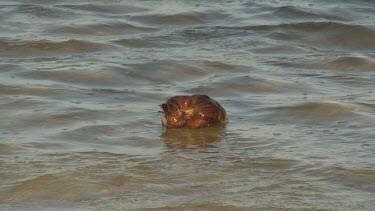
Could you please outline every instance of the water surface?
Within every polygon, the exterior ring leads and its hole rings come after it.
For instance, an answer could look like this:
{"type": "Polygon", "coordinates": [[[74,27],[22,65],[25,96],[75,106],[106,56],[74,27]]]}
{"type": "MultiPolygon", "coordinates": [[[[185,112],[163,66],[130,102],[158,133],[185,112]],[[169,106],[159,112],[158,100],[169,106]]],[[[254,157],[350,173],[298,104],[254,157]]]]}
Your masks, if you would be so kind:
{"type": "Polygon", "coordinates": [[[375,206],[375,93],[375,4],[371,1],[255,1],[121,1],[87,1],[3,0],[0,5],[0,203],[3,210],[297,210],[372,210],[375,206]],[[169,96],[190,94],[207,94],[222,104],[227,110],[229,121],[226,126],[192,130],[167,130],[162,128],[159,107],[169,96]]]}

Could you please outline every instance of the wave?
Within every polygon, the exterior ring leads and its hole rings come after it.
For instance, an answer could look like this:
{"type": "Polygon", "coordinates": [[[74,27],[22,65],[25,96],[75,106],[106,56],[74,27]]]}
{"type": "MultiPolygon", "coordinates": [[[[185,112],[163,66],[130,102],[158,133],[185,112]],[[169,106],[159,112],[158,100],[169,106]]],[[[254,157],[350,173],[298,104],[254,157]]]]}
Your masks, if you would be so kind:
{"type": "Polygon", "coordinates": [[[197,24],[212,21],[223,19],[225,17],[227,17],[227,15],[221,12],[215,11],[202,11],[204,12],[197,11],[193,11],[191,12],[187,12],[172,14],[146,14],[144,15],[132,16],[132,20],[144,22],[152,24],[176,25],[197,24]]]}
{"type": "Polygon", "coordinates": [[[257,32],[258,36],[266,36],[276,40],[279,40],[302,44],[323,49],[329,48],[342,49],[352,49],[371,50],[375,48],[375,31],[373,27],[361,25],[347,24],[336,22],[302,22],[300,23],[286,23],[274,25],[257,25],[233,27],[218,27],[218,28],[235,32],[234,35],[239,36],[247,36],[251,32],[257,32]]]}
{"type": "MultiPolygon", "coordinates": [[[[338,184],[364,191],[367,191],[373,193],[375,192],[375,183],[374,170],[370,168],[339,167],[337,166],[328,166],[323,168],[309,169],[305,170],[306,173],[315,176],[323,177],[325,181],[326,180],[334,182],[338,184]]],[[[370,162],[369,165],[373,165],[370,162]]]]}
{"type": "Polygon", "coordinates": [[[266,20],[273,22],[278,21],[282,22],[289,21],[299,21],[303,20],[310,21],[323,20],[342,21],[346,19],[342,16],[331,15],[335,13],[331,13],[315,9],[313,9],[309,8],[308,10],[302,7],[297,7],[289,5],[286,6],[274,7],[263,8],[264,11],[260,14],[256,14],[252,16],[253,19],[266,20]]]}
{"type": "Polygon", "coordinates": [[[375,59],[369,57],[349,56],[342,56],[331,61],[323,62],[319,62],[320,65],[321,63],[321,67],[326,69],[345,70],[375,70],[375,59]]]}
{"type": "Polygon", "coordinates": [[[237,74],[233,76],[233,73],[229,75],[223,74],[220,76],[215,76],[204,81],[200,81],[199,84],[205,84],[203,85],[192,84],[197,86],[193,88],[186,90],[190,93],[202,93],[210,95],[216,95],[220,96],[225,95],[231,96],[236,95],[242,95],[250,93],[265,92],[277,92],[291,90],[303,89],[296,84],[295,84],[281,80],[268,78],[252,77],[248,75],[237,74]]]}
{"type": "Polygon", "coordinates": [[[17,76],[30,79],[37,79],[42,80],[57,81],[66,83],[70,83],[80,85],[84,84],[90,86],[116,86],[123,85],[131,83],[131,81],[116,74],[114,74],[108,71],[85,71],[81,70],[71,71],[65,71],[62,70],[58,71],[29,71],[17,74],[17,76]]]}
{"type": "Polygon", "coordinates": [[[132,5],[116,4],[109,4],[111,5],[105,4],[70,4],[72,5],[66,4],[62,4],[64,5],[58,5],[58,7],[67,8],[74,10],[82,11],[86,11],[98,13],[113,14],[124,14],[131,13],[144,12],[149,10],[149,9],[142,7],[132,5]]]}
{"type": "Polygon", "coordinates": [[[293,106],[289,106],[278,108],[281,110],[287,111],[289,113],[299,113],[304,115],[323,116],[339,116],[348,114],[352,112],[359,111],[363,111],[367,110],[359,106],[349,105],[345,105],[337,103],[331,102],[308,102],[310,103],[305,103],[293,106]]]}
{"type": "Polygon", "coordinates": [[[139,80],[143,80],[159,84],[171,84],[182,83],[184,82],[189,83],[195,81],[200,81],[205,78],[211,75],[222,73],[230,73],[242,71],[242,70],[247,68],[245,66],[235,65],[228,64],[220,62],[196,61],[189,61],[183,62],[171,60],[161,60],[152,62],[140,64],[131,64],[128,68],[124,69],[119,68],[118,71],[127,77],[133,77],[139,80]]]}
{"type": "Polygon", "coordinates": [[[19,13],[20,14],[25,14],[29,17],[34,18],[41,18],[39,19],[46,18],[66,18],[67,16],[71,17],[77,15],[77,13],[73,11],[62,8],[59,8],[55,6],[50,5],[30,4],[24,4],[20,5],[17,5],[14,10],[13,13],[15,14],[19,13]]]}
{"type": "Polygon", "coordinates": [[[92,35],[97,36],[112,35],[134,33],[142,33],[151,32],[157,30],[156,28],[147,27],[143,26],[138,26],[131,24],[119,22],[113,22],[115,23],[99,24],[76,25],[74,26],[59,26],[52,30],[52,32],[56,33],[82,35],[92,35]]]}
{"type": "Polygon", "coordinates": [[[368,71],[375,70],[375,59],[364,55],[352,54],[345,54],[337,56],[338,55],[330,56],[325,55],[323,56],[318,56],[318,58],[310,58],[294,59],[294,61],[290,61],[276,62],[272,63],[274,64],[287,67],[293,67],[311,69],[322,69],[333,70],[356,71],[368,71]]]}
{"type": "Polygon", "coordinates": [[[124,46],[135,48],[157,48],[166,47],[170,47],[172,46],[166,43],[162,43],[145,39],[133,38],[129,38],[131,39],[120,39],[112,41],[114,43],[124,46]]]}
{"type": "Polygon", "coordinates": [[[79,177],[74,177],[65,175],[57,174],[45,174],[43,175],[20,182],[16,185],[8,190],[6,196],[2,196],[4,200],[10,201],[14,203],[20,202],[25,203],[38,202],[47,201],[57,203],[62,200],[72,201],[88,199],[93,193],[104,189],[105,187],[101,185],[95,184],[89,182],[84,179],[79,179],[79,177]]]}
{"type": "Polygon", "coordinates": [[[79,40],[55,41],[46,40],[32,41],[34,40],[26,41],[5,41],[0,40],[0,55],[7,56],[18,56],[33,55],[48,54],[71,53],[85,53],[98,51],[108,49],[110,46],[104,44],[85,41],[79,40]]]}

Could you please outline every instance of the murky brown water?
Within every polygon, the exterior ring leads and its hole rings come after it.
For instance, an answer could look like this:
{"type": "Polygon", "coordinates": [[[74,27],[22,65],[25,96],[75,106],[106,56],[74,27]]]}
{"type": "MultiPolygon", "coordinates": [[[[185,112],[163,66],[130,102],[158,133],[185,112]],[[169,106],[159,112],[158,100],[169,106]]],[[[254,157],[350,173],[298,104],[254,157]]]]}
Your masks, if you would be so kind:
{"type": "Polygon", "coordinates": [[[260,210],[372,210],[375,206],[375,15],[375,3],[371,1],[273,1],[121,1],[2,0],[0,6],[0,203],[4,210],[260,210]],[[158,105],[174,94],[209,94],[226,108],[230,120],[225,128],[211,128],[191,130],[166,130],[162,128],[158,105]]]}

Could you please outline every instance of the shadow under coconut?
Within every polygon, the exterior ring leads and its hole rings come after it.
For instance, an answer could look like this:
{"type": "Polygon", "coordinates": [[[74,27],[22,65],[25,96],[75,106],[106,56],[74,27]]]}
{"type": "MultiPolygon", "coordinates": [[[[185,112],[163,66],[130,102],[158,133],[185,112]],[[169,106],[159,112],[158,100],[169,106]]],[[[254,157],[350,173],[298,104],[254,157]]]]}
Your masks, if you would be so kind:
{"type": "Polygon", "coordinates": [[[209,127],[197,129],[171,129],[165,128],[164,132],[162,133],[161,138],[164,142],[168,148],[175,149],[184,149],[207,148],[211,148],[215,147],[214,144],[221,141],[224,135],[225,128],[225,124],[221,124],[213,127],[209,127]]]}

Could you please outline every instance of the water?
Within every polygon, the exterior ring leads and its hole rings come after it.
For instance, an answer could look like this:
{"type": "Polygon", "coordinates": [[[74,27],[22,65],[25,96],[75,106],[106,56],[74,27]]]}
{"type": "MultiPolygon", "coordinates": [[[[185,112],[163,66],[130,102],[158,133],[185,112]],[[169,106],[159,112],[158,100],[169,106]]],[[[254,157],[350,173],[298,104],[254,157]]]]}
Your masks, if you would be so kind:
{"type": "Polygon", "coordinates": [[[0,5],[0,203],[3,210],[278,210],[372,210],[375,206],[375,93],[375,5],[373,1],[276,1],[168,1],[90,1],[2,0],[0,5]],[[222,104],[227,110],[229,121],[225,127],[190,130],[167,130],[162,128],[159,107],[167,98],[179,94],[207,94],[222,104]]]}

